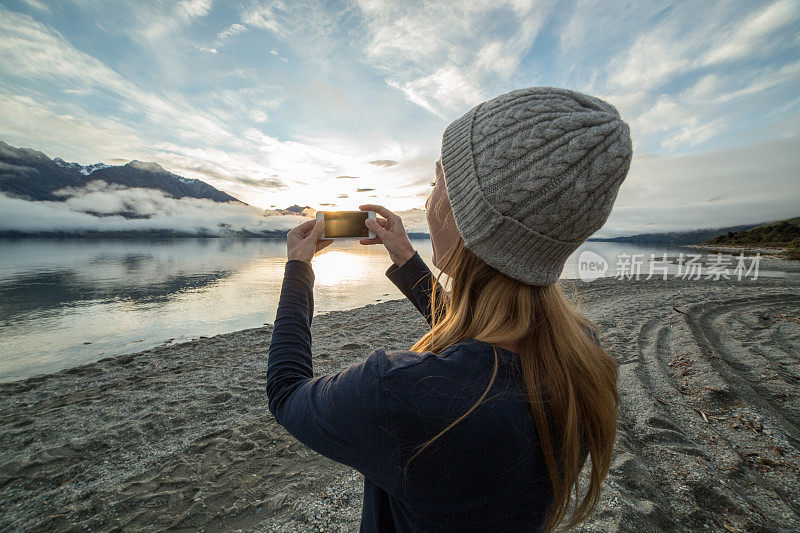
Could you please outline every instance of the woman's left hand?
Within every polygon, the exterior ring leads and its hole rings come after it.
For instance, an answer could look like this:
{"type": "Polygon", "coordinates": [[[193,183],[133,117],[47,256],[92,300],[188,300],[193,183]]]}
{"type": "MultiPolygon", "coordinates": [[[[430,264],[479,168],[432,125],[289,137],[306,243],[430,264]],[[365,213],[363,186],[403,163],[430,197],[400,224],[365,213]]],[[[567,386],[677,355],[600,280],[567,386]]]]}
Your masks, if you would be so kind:
{"type": "Polygon", "coordinates": [[[287,233],[287,260],[298,259],[310,264],[314,254],[332,243],[333,239],[318,240],[320,235],[323,233],[324,225],[324,221],[309,220],[295,227],[287,233]]]}

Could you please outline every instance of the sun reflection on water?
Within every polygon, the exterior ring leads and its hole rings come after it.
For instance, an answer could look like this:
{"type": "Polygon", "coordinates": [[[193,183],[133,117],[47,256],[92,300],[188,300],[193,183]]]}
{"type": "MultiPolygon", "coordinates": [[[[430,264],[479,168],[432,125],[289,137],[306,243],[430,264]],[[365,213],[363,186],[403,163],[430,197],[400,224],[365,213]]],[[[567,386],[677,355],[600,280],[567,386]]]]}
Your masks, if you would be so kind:
{"type": "Polygon", "coordinates": [[[313,258],[313,267],[315,275],[315,285],[320,286],[347,285],[359,280],[364,280],[369,271],[369,259],[368,255],[338,250],[333,250],[321,253],[313,258]]]}
{"type": "MultiPolygon", "coordinates": [[[[91,362],[103,357],[149,349],[171,339],[177,342],[274,323],[285,272],[286,243],[276,239],[253,239],[97,240],[51,240],[23,239],[0,242],[0,315],[14,318],[0,323],[0,382],[19,379],[91,362]],[[55,293],[65,297],[57,301],[51,295],[55,293]]],[[[314,315],[357,307],[404,297],[385,274],[392,261],[383,245],[366,246],[354,241],[337,241],[315,255],[312,264],[315,274],[314,315]]],[[[428,262],[432,252],[429,239],[412,241],[423,259],[428,262]]]]}

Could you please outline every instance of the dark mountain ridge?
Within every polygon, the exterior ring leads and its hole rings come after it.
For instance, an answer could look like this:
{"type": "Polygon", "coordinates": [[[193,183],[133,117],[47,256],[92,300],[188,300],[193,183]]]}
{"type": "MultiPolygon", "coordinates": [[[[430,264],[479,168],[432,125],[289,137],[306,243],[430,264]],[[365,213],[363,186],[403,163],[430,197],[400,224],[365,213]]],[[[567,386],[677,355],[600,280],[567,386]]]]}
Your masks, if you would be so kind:
{"type": "Polygon", "coordinates": [[[66,162],[59,158],[51,159],[42,152],[26,148],[16,148],[0,140],[0,192],[13,196],[30,200],[47,201],[65,201],[65,196],[54,193],[66,187],[80,188],[93,181],[101,180],[107,183],[130,188],[140,188],[157,189],[174,198],[200,198],[222,203],[229,202],[241,202],[236,198],[198,179],[185,178],[166,170],[156,163],[143,162],[134,160],[124,165],[116,166],[101,163],[85,166],[76,163],[66,162]]]}
{"type": "Polygon", "coordinates": [[[588,241],[630,243],[635,244],[664,245],[699,245],[716,237],[730,232],[745,231],[760,225],[758,224],[749,224],[736,226],[711,229],[702,229],[679,232],[649,233],[631,235],[612,238],[589,238],[588,241]]]}

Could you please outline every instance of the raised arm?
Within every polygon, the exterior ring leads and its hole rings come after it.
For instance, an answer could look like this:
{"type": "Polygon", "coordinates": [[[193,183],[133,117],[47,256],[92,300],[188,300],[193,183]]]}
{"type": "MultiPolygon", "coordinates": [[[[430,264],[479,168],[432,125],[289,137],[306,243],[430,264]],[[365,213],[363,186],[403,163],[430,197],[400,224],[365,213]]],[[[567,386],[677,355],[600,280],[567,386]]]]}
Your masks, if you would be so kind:
{"type": "MultiPolygon", "coordinates": [[[[430,325],[432,324],[431,307],[431,294],[435,277],[431,271],[415,250],[414,255],[400,265],[392,264],[386,271],[386,275],[422,314],[430,325]]],[[[446,298],[446,294],[441,285],[437,283],[437,298],[446,298]]]]}
{"type": "MultiPolygon", "coordinates": [[[[435,278],[430,270],[413,247],[409,239],[400,216],[392,212],[383,206],[375,204],[365,204],[358,207],[363,210],[371,210],[386,218],[375,220],[367,220],[366,225],[376,235],[372,239],[361,239],[359,243],[367,245],[382,243],[386,248],[394,264],[385,272],[387,276],[415,306],[423,315],[430,325],[432,322],[430,306],[432,288],[435,278]]],[[[439,283],[436,293],[446,299],[446,295],[439,283]]]]}
{"type": "Polygon", "coordinates": [[[290,260],[286,264],[281,293],[270,345],[267,373],[267,392],[269,409],[278,423],[302,443],[320,454],[357,469],[385,490],[392,492],[396,486],[398,468],[390,455],[393,448],[392,436],[381,429],[386,425],[386,400],[381,378],[387,352],[380,348],[372,352],[365,361],[351,366],[337,373],[314,378],[311,354],[311,319],[313,312],[313,289],[314,275],[310,265],[300,260],[290,260]]]}

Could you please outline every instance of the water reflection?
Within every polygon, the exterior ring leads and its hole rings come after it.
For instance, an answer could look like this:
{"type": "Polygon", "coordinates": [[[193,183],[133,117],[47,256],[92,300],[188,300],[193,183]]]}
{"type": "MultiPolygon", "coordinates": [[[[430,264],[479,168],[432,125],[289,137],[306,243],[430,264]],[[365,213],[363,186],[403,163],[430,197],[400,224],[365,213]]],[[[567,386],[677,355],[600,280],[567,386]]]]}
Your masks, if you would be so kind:
{"type": "Polygon", "coordinates": [[[100,279],[88,280],[80,272],[64,269],[58,271],[24,275],[0,284],[0,298],[4,302],[0,307],[0,327],[20,327],[25,325],[25,321],[35,312],[34,317],[46,316],[57,309],[84,301],[105,300],[113,300],[139,302],[164,302],[177,293],[200,288],[230,274],[230,269],[193,275],[171,275],[165,272],[165,279],[152,283],[138,285],[136,274],[124,274],[119,284],[108,286],[96,282],[100,279]]]}
{"type": "Polygon", "coordinates": [[[315,275],[315,287],[328,287],[339,284],[346,284],[366,277],[371,266],[368,254],[360,253],[356,250],[324,250],[313,259],[315,275]]]}
{"type": "MultiPolygon", "coordinates": [[[[274,320],[284,270],[286,245],[284,240],[235,239],[73,240],[0,239],[0,382],[77,365],[111,355],[148,349],[170,339],[177,341],[259,326],[274,320]]],[[[315,257],[315,314],[404,297],[384,274],[391,262],[382,245],[364,246],[355,241],[336,241],[315,257]]],[[[614,276],[618,257],[623,254],[677,254],[688,249],[640,247],[620,244],[590,242],[581,247],[567,262],[562,277],[578,278],[577,256],[587,248],[603,256],[609,264],[607,275],[614,276]]],[[[428,265],[432,265],[430,240],[420,239],[412,242],[428,265]]]]}
{"type": "MultiPolygon", "coordinates": [[[[0,240],[0,382],[77,365],[110,355],[147,349],[170,339],[177,341],[258,326],[273,322],[285,264],[285,241],[252,239],[66,240],[0,240]]],[[[403,296],[383,274],[391,262],[383,246],[364,246],[353,240],[334,243],[314,258],[315,284],[315,313],[356,307],[403,296]]],[[[425,260],[430,262],[430,242],[424,239],[413,243],[425,260]]]]}

